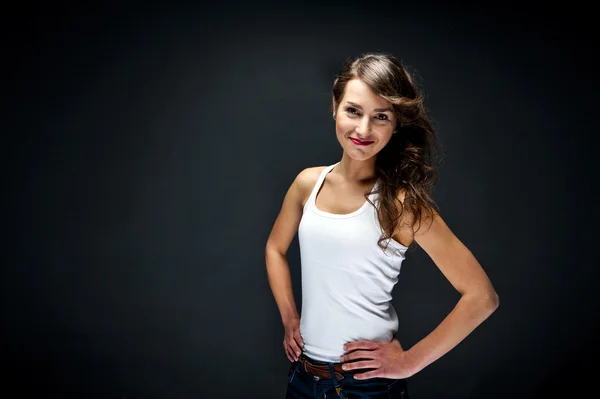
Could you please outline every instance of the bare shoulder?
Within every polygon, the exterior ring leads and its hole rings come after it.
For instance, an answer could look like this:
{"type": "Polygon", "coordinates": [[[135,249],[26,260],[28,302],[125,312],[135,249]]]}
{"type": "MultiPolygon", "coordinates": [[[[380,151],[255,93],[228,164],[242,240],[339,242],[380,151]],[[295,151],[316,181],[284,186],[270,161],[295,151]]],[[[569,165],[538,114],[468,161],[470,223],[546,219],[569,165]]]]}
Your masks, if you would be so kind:
{"type": "MultiPolygon", "coordinates": [[[[416,221],[416,226],[417,230],[421,230],[421,227],[425,228],[430,225],[435,219],[439,218],[439,214],[433,208],[430,213],[430,211],[422,208],[420,219],[416,221]]],[[[402,230],[407,229],[412,231],[415,220],[415,215],[411,212],[405,207],[402,207],[402,216],[397,226],[402,230]]],[[[406,197],[406,193],[404,189],[400,189],[397,194],[397,198],[402,205],[403,205],[406,197]]]]}
{"type": "Polygon", "coordinates": [[[432,227],[434,222],[437,222],[440,218],[439,214],[433,209],[426,209],[422,208],[419,220],[416,220],[416,216],[406,207],[403,206],[406,198],[406,193],[404,189],[400,189],[397,194],[398,204],[398,212],[401,212],[401,217],[397,222],[393,236],[397,241],[406,246],[408,246],[414,241],[419,245],[418,236],[424,234],[432,227]]]}
{"type": "MultiPolygon", "coordinates": [[[[421,208],[419,218],[405,207],[402,208],[403,213],[397,225],[396,234],[408,241],[414,241],[428,253],[443,242],[445,246],[450,243],[456,244],[458,241],[441,216],[434,208],[421,208]]],[[[405,190],[400,189],[396,197],[403,205],[406,197],[405,190]]]]}
{"type": "Polygon", "coordinates": [[[294,182],[295,185],[297,185],[298,192],[301,198],[301,204],[303,207],[313,189],[316,184],[319,177],[322,172],[327,166],[316,166],[312,167],[308,167],[302,170],[297,176],[294,182]]]}
{"type": "Polygon", "coordinates": [[[268,251],[282,254],[286,253],[297,231],[303,212],[303,207],[319,177],[319,173],[323,170],[323,167],[308,167],[299,172],[288,189],[284,198],[281,208],[273,226],[266,245],[268,251]]]}

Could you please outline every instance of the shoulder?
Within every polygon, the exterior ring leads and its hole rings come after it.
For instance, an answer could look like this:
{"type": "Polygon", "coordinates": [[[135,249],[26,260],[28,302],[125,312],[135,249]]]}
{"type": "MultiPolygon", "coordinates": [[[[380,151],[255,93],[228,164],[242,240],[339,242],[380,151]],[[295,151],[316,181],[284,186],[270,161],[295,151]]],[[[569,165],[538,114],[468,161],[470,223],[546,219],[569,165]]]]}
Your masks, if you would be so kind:
{"type": "Polygon", "coordinates": [[[295,183],[301,187],[308,188],[312,188],[316,183],[320,175],[327,166],[316,166],[312,167],[308,167],[300,171],[297,175],[295,179],[295,183]]]}
{"type": "Polygon", "coordinates": [[[327,166],[315,166],[313,167],[308,167],[300,171],[297,175],[293,183],[297,193],[301,199],[303,205],[307,199],[315,186],[320,175],[327,166]]]}
{"type": "Polygon", "coordinates": [[[400,228],[408,228],[415,233],[414,228],[416,224],[418,230],[420,230],[422,226],[426,227],[431,225],[435,219],[439,218],[439,213],[432,207],[427,207],[419,206],[419,217],[413,213],[415,211],[414,207],[405,206],[406,192],[404,189],[400,189],[396,194],[397,202],[396,201],[398,212],[402,214],[399,225],[400,228]]]}

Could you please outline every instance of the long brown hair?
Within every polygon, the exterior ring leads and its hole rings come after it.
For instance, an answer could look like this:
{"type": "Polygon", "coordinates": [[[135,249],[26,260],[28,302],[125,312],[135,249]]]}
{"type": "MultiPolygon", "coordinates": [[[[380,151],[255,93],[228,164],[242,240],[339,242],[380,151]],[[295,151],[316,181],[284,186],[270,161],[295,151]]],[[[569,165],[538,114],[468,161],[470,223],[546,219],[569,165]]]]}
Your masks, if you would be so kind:
{"type": "Polygon", "coordinates": [[[439,209],[432,197],[432,191],[438,180],[438,173],[434,163],[439,145],[431,120],[426,109],[421,91],[405,67],[394,56],[384,53],[365,53],[352,60],[344,62],[334,82],[332,93],[337,108],[341,102],[347,82],[354,78],[359,78],[371,88],[375,94],[393,104],[394,112],[397,121],[396,130],[387,144],[376,156],[376,176],[380,183],[374,193],[379,194],[378,217],[383,233],[377,244],[384,249],[382,242],[391,238],[399,221],[407,211],[412,217],[410,225],[413,235],[420,227],[422,212],[428,212],[433,220],[434,209],[439,209]],[[403,203],[398,199],[399,190],[404,190],[405,195],[403,203]],[[419,222],[419,228],[414,228],[419,222]]]}

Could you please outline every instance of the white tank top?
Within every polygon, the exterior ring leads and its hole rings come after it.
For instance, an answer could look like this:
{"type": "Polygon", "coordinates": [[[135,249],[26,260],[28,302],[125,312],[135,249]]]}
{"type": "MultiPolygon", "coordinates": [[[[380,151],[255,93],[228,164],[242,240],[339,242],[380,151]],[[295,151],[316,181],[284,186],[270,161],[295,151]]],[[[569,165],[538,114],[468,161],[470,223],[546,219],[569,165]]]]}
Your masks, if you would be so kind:
{"type": "MultiPolygon", "coordinates": [[[[366,340],[381,342],[390,342],[398,328],[398,320],[394,307],[390,302],[392,290],[397,281],[407,248],[394,240],[389,240],[386,252],[376,244],[382,232],[374,207],[367,201],[357,210],[348,214],[332,214],[316,208],[315,198],[327,175],[339,162],[324,169],[305,204],[298,231],[301,262],[302,304],[300,330],[305,345],[303,351],[308,356],[316,360],[331,362],[340,362],[340,356],[344,354],[343,345],[351,341],[366,340]]],[[[369,198],[376,204],[378,195],[370,194],[369,198]]]]}

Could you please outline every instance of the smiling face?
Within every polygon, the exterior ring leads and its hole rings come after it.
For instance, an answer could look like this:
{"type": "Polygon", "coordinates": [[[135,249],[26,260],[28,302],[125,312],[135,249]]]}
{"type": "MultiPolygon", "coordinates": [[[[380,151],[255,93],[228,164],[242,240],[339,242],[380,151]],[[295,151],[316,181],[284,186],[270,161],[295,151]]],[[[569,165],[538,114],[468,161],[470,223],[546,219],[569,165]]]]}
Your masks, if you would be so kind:
{"type": "Polygon", "coordinates": [[[346,154],[354,160],[366,160],[377,154],[389,141],[396,124],[393,108],[391,103],[376,95],[368,85],[358,78],[353,78],[347,82],[344,93],[339,105],[335,104],[333,106],[336,111],[336,132],[337,138],[346,154]]]}

